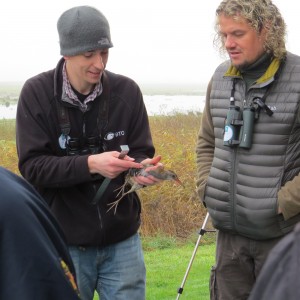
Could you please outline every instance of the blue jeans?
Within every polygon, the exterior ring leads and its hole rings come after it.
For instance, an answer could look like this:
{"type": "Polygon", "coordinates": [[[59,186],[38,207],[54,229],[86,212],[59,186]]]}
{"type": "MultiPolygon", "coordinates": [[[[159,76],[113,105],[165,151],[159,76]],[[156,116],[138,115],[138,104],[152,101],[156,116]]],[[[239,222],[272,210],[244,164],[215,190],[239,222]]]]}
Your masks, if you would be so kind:
{"type": "Polygon", "coordinates": [[[79,247],[73,246],[69,247],[70,252],[76,271],[76,277],[81,299],[84,300],[92,300],[94,295],[95,289],[98,293],[101,300],[141,300],[145,299],[145,289],[146,273],[143,254],[139,235],[138,233],[127,239],[118,243],[104,247],[79,247]]]}

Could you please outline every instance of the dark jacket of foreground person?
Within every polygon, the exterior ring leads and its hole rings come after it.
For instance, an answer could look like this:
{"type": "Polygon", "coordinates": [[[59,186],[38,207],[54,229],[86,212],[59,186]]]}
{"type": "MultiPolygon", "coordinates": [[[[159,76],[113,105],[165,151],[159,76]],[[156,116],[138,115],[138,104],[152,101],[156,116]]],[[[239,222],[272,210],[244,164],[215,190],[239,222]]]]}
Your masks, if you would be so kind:
{"type": "Polygon", "coordinates": [[[268,258],[265,263],[264,267],[263,267],[252,292],[248,300],[283,300],[281,299],[290,300],[296,300],[300,299],[300,261],[299,257],[300,249],[300,224],[298,224],[293,231],[281,240],[271,251],[268,258]]]}
{"type": "Polygon", "coordinates": [[[0,200],[0,300],[79,300],[74,276],[75,272],[73,266],[65,241],[63,234],[57,222],[49,210],[48,206],[41,198],[30,184],[20,177],[0,167],[0,189],[1,193],[0,200]]]}
{"type": "Polygon", "coordinates": [[[104,246],[124,240],[136,233],[140,225],[140,201],[136,193],[131,193],[122,200],[115,215],[113,210],[108,212],[108,203],[116,200],[117,190],[124,182],[124,173],[112,180],[97,206],[91,203],[99,187],[103,180],[103,176],[90,174],[86,162],[89,155],[66,156],[66,150],[60,148],[59,141],[61,134],[60,122],[58,118],[58,102],[70,110],[71,136],[81,136],[84,126],[86,131],[86,136],[97,136],[99,123],[106,117],[110,119],[102,127],[104,141],[106,147],[105,151],[120,151],[120,145],[130,145],[130,155],[140,161],[155,154],[148,125],[148,119],[141,92],[136,83],[129,78],[106,71],[102,79],[103,93],[90,103],[90,108],[84,113],[76,107],[62,100],[62,66],[65,59],[61,59],[56,69],[38,75],[28,80],[23,87],[19,102],[17,114],[17,139],[20,171],[25,178],[35,186],[50,206],[52,211],[59,221],[65,233],[69,245],[96,246],[104,246]],[[103,116],[103,109],[99,108],[100,103],[107,96],[107,116],[103,116]],[[19,128],[26,128],[25,132],[19,128]]]}

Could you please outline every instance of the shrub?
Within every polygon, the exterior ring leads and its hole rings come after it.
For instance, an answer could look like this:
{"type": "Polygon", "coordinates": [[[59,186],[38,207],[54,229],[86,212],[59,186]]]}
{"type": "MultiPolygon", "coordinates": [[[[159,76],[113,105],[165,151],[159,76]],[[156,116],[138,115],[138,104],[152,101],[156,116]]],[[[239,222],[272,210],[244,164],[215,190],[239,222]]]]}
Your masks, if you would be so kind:
{"type": "MultiPolygon", "coordinates": [[[[142,219],[141,234],[145,237],[157,236],[158,233],[162,236],[186,239],[190,237],[192,233],[200,227],[204,218],[205,210],[195,194],[196,182],[196,174],[195,149],[197,134],[200,126],[201,114],[188,113],[190,114],[177,114],[170,116],[155,116],[149,117],[153,140],[156,148],[156,154],[162,155],[162,162],[166,168],[172,170],[178,175],[184,186],[177,186],[172,182],[166,181],[154,186],[148,187],[138,191],[142,204],[142,219]]],[[[0,120],[0,127],[1,136],[0,145],[0,165],[9,169],[18,174],[16,146],[15,143],[15,120],[0,120]]]]}
{"type": "Polygon", "coordinates": [[[170,116],[158,116],[150,117],[150,123],[154,144],[156,148],[156,154],[162,155],[162,162],[165,166],[165,168],[173,170],[178,176],[184,185],[184,187],[176,185],[172,182],[167,181],[157,185],[143,189],[139,193],[142,203],[142,220],[141,233],[146,236],[155,236],[157,232],[162,232],[168,236],[175,236],[179,238],[187,238],[196,229],[198,229],[205,215],[205,211],[197,196],[195,191],[196,185],[196,161],[195,150],[197,134],[200,126],[201,114],[177,114],[170,116]]]}

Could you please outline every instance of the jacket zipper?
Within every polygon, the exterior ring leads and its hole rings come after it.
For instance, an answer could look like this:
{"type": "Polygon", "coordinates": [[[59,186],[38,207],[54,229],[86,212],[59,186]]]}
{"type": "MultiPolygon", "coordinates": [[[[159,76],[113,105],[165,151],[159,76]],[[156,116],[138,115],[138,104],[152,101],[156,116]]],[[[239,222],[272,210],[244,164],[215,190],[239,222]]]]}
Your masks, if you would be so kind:
{"type": "Polygon", "coordinates": [[[233,218],[232,219],[232,226],[233,230],[236,230],[236,214],[235,216],[236,211],[235,207],[236,203],[236,175],[235,171],[237,168],[236,158],[237,156],[237,148],[235,148],[234,147],[232,157],[233,155],[232,162],[232,167],[233,169],[230,178],[231,183],[230,186],[230,196],[232,200],[231,203],[231,210],[233,218]]]}

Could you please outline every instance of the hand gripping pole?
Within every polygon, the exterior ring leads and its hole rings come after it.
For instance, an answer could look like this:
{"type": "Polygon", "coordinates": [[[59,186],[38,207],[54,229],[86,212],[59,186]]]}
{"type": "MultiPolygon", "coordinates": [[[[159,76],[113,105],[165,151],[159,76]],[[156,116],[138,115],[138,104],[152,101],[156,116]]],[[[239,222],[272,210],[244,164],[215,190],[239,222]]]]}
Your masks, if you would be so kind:
{"type": "Polygon", "coordinates": [[[209,231],[210,230],[205,230],[206,225],[209,217],[209,213],[207,212],[206,216],[203,223],[202,227],[199,233],[199,236],[197,241],[191,258],[185,274],[182,282],[180,288],[178,288],[178,294],[176,300],[178,300],[180,296],[183,292],[184,286],[188,276],[190,270],[192,265],[198,248],[202,237],[205,233],[209,231]]]}

